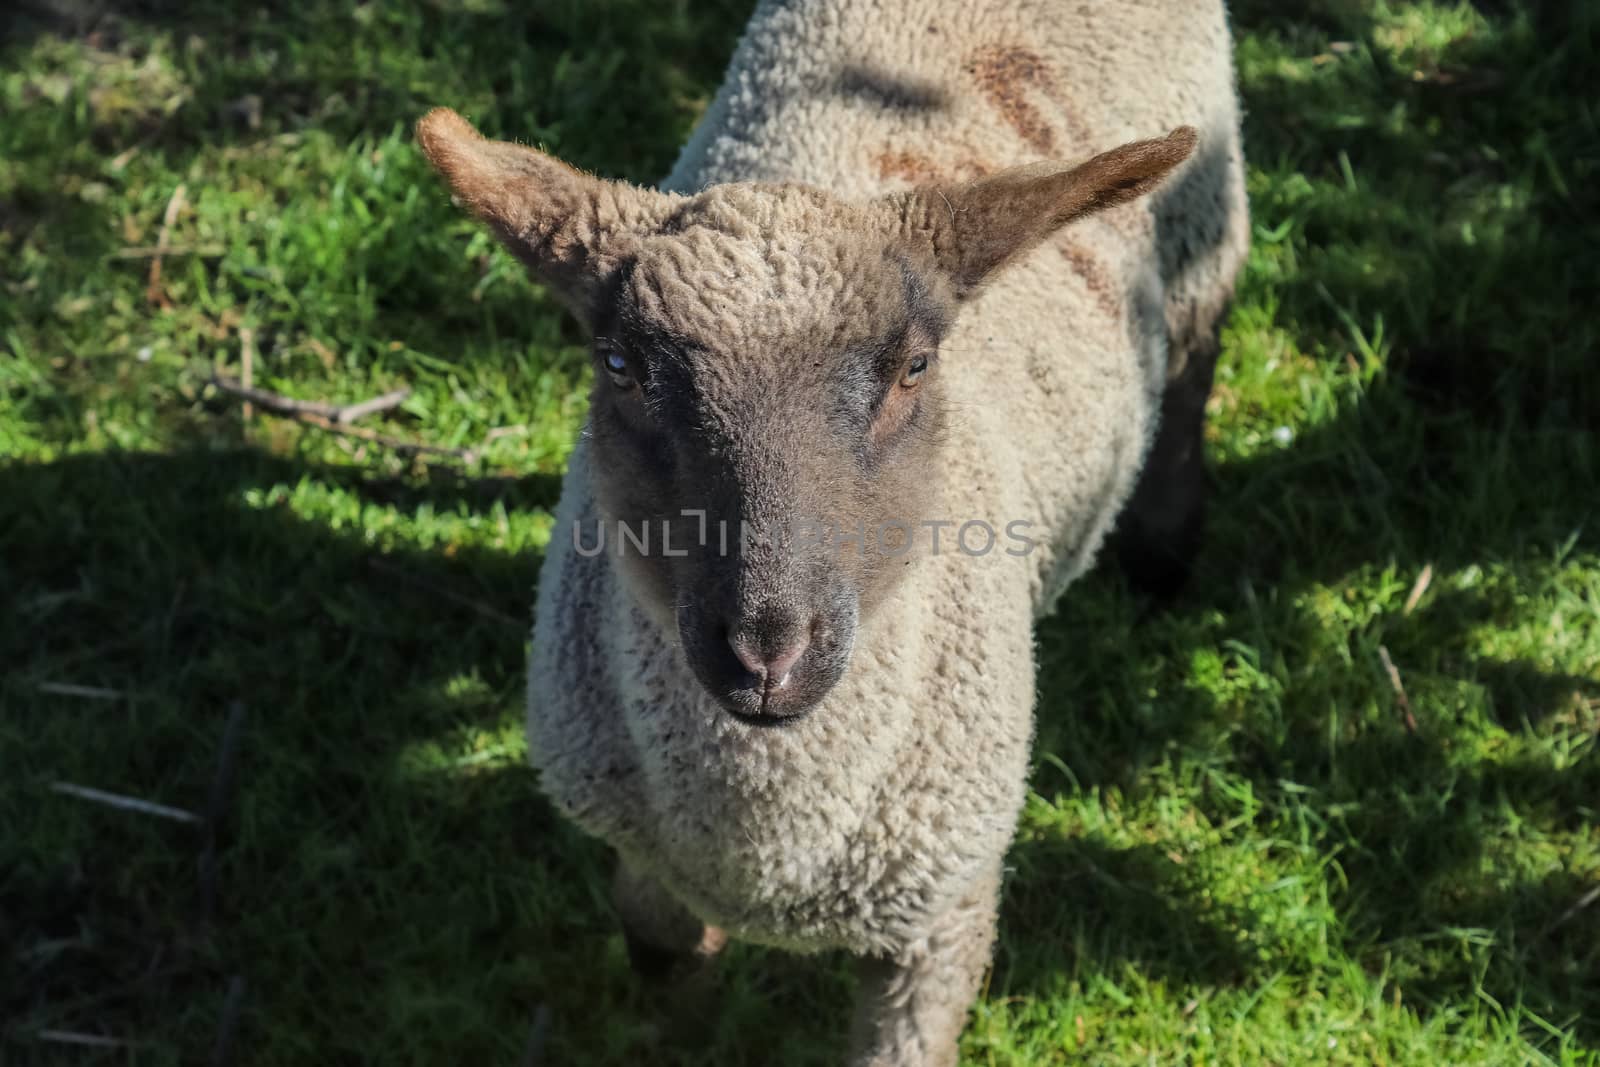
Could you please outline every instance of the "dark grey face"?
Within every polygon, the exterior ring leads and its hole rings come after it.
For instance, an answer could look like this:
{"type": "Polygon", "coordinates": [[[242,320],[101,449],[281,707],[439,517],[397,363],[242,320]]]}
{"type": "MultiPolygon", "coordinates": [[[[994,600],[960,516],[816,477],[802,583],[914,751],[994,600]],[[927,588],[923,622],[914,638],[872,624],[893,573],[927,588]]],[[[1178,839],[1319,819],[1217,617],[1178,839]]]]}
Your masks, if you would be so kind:
{"type": "Polygon", "coordinates": [[[1195,150],[1199,134],[1191,127],[1108,151],[1075,167],[1040,162],[976,179],[849,203],[803,185],[730,182],[686,197],[593,178],[531,148],[485,139],[454,112],[435,108],[418,125],[418,142],[460,201],[595,329],[598,380],[592,406],[592,478],[602,513],[639,533],[657,531],[656,551],[613,544],[612,557],[645,608],[676,626],[695,674],[728,709],[750,723],[790,720],[813,707],[845,671],[858,619],[870,613],[908,559],[878,550],[877,531],[916,525],[939,473],[932,444],[942,422],[936,352],[956,305],[979,291],[987,277],[1072,221],[1146,194],[1195,150]],[[796,533],[809,522],[856,534],[851,547],[796,533]],[[685,537],[698,515],[712,535],[685,537]],[[659,544],[663,522],[679,536],[659,544]]]}
{"type": "Polygon", "coordinates": [[[936,349],[950,316],[929,280],[893,251],[855,248],[846,236],[824,248],[751,250],[714,231],[694,258],[684,259],[685,235],[675,234],[667,257],[652,257],[648,247],[619,270],[595,316],[596,385],[591,414],[594,486],[607,517],[651,537],[644,551],[630,538],[612,551],[637,594],[675,623],[689,664],[702,684],[730,713],[751,726],[788,723],[812,709],[846,672],[859,619],[873,609],[908,562],[902,544],[877,539],[887,523],[916,524],[936,474],[933,443],[941,422],[936,349]],[[827,285],[793,284],[821,277],[827,285]]]}
{"type": "Polygon", "coordinates": [[[483,138],[456,113],[436,108],[418,124],[418,142],[461,202],[595,329],[597,382],[591,414],[593,487],[604,515],[656,540],[633,550],[613,542],[611,555],[642,604],[676,627],[698,679],[733,713],[751,724],[789,721],[813,707],[846,670],[858,619],[869,614],[909,560],[880,550],[876,534],[896,522],[916,526],[939,473],[932,445],[942,423],[936,349],[957,305],[977,292],[987,277],[1074,220],[1146,194],[1194,150],[1199,134],[1191,127],[1108,151],[1075,167],[1040,162],[980,178],[849,203],[807,186],[735,182],[684,196],[593,178],[531,148],[483,138]],[[856,533],[851,546],[797,533],[805,522],[856,533]]]}

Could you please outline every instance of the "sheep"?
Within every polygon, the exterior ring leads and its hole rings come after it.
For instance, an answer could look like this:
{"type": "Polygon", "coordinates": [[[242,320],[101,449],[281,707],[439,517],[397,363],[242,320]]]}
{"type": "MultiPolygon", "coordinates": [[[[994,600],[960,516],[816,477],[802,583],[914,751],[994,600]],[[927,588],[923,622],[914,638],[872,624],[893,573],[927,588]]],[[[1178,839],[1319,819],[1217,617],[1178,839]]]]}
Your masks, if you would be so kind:
{"type": "Polygon", "coordinates": [[[1180,583],[1196,546],[1205,502],[1200,433],[1224,316],[1249,239],[1237,106],[1225,6],[1214,0],[1145,0],[1141,3],[765,0],[750,21],[721,88],[664,184],[653,190],[587,175],[535,149],[486,139],[452,110],[434,109],[417,125],[420,147],[454,193],[590,330],[595,371],[588,422],[573,451],[538,589],[528,689],[529,755],[553,804],[619,855],[613,893],[630,951],[641,968],[712,955],[728,936],[804,953],[841,948],[862,958],[852,1064],[950,1065],[994,943],[1003,863],[1026,791],[1035,700],[1032,628],[1113,534],[1131,573],[1157,592],[1180,583]]]}

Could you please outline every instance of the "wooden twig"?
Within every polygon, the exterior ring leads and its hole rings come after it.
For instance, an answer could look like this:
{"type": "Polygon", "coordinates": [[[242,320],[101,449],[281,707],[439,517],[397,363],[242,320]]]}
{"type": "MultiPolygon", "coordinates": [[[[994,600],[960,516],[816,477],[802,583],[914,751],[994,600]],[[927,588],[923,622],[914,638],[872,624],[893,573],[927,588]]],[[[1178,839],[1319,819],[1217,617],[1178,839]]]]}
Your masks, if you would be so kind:
{"type": "MultiPolygon", "coordinates": [[[[253,390],[253,369],[255,350],[253,327],[241,326],[238,331],[241,350],[240,385],[243,390],[253,390]]],[[[241,406],[241,418],[247,423],[253,419],[254,411],[252,402],[247,399],[241,406]]]]}
{"type": "MultiPolygon", "coordinates": [[[[257,404],[264,410],[288,416],[321,427],[323,419],[342,427],[368,415],[394,408],[410,397],[411,389],[403,387],[366,400],[344,405],[337,405],[322,401],[301,400],[270,391],[255,388],[251,382],[217,374],[211,378],[211,384],[220,391],[240,398],[247,404],[257,404]]],[[[453,449],[410,442],[398,442],[394,438],[368,437],[361,433],[352,433],[357,436],[415,450],[438,451],[461,455],[476,454],[471,450],[453,449]]],[[[253,342],[247,346],[244,341],[248,328],[240,328],[242,349],[247,352],[253,349],[253,342]]],[[[249,361],[241,359],[247,366],[249,361]]]]}
{"type": "Polygon", "coordinates": [[[238,380],[222,375],[212,375],[211,384],[220,391],[257,404],[264,410],[299,418],[308,415],[332,418],[337,415],[340,406],[319,401],[300,400],[265,390],[257,389],[238,380]]]}
{"type": "Polygon", "coordinates": [[[1539,936],[1540,940],[1548,936],[1575,916],[1581,911],[1590,906],[1600,899],[1600,885],[1596,885],[1586,892],[1572,905],[1542,931],[1539,936]]]}
{"type": "Polygon", "coordinates": [[[419,577],[402,568],[393,566],[373,557],[367,561],[372,569],[410,583],[426,591],[469,608],[490,619],[524,630],[528,624],[479,601],[435,584],[419,577]]]}
{"type": "Polygon", "coordinates": [[[206,835],[206,841],[200,864],[200,890],[202,915],[207,921],[215,914],[218,851],[221,825],[230,806],[237,774],[238,758],[245,721],[245,705],[238,700],[231,702],[219,749],[218,760],[203,816],[206,835]]]}
{"type": "Polygon", "coordinates": [[[409,389],[399,389],[368,400],[346,405],[335,405],[324,402],[300,400],[252,387],[218,373],[211,378],[211,384],[220,391],[257,404],[263,409],[333,433],[373,443],[401,452],[445,456],[467,463],[475,462],[480,453],[478,448],[465,448],[436,445],[403,439],[348,425],[351,420],[399,405],[410,395],[409,389]]]}
{"type": "Polygon", "coordinates": [[[246,708],[242,701],[231,702],[219,749],[217,767],[208,796],[204,817],[209,828],[214,830],[225,816],[230,803],[237,774],[238,758],[246,715],[246,708]]]}
{"type": "Polygon", "coordinates": [[[1445,70],[1426,71],[1422,70],[1414,70],[1411,77],[1414,82],[1447,88],[1451,88],[1464,93],[1474,93],[1492,90],[1499,87],[1504,82],[1504,75],[1496,70],[1469,70],[1465,71],[1445,70]]]}
{"type": "Polygon", "coordinates": [[[221,257],[226,254],[226,246],[219,244],[180,244],[174,245],[129,246],[109,253],[110,258],[120,260],[132,260],[171,256],[195,256],[205,258],[221,257]]]}
{"type": "Polygon", "coordinates": [[[77,797],[120,809],[191,824],[198,824],[203,821],[199,815],[186,810],[159,804],[128,796],[66,782],[56,781],[50,786],[54,792],[77,797]]]}
{"type": "Polygon", "coordinates": [[[401,452],[446,456],[457,459],[464,463],[473,463],[478,457],[478,450],[473,448],[460,448],[434,445],[397,438],[356,427],[342,425],[332,418],[312,413],[307,413],[297,416],[298,421],[321,428],[329,432],[370,442],[401,452]]]}
{"type": "Polygon", "coordinates": [[[133,144],[110,160],[110,166],[113,172],[119,172],[125,168],[131,160],[156,139],[175,110],[182,106],[188,94],[180,93],[163,107],[163,114],[159,116],[156,126],[150,129],[133,144]]]}
{"type": "Polygon", "coordinates": [[[333,417],[336,422],[347,425],[368,415],[391,409],[403,403],[412,393],[406,386],[363,401],[339,407],[333,417]]]}
{"type": "Polygon", "coordinates": [[[1433,576],[1433,569],[1431,564],[1426,564],[1418,576],[1403,606],[1403,615],[1408,616],[1412,613],[1429,587],[1433,576]]]}
{"type": "Polygon", "coordinates": [[[211,1067],[230,1067],[233,1061],[239,1020],[246,988],[244,977],[235,974],[230,980],[218,1028],[217,1036],[209,1062],[211,1067]]]}
{"type": "Polygon", "coordinates": [[[1394,691],[1408,732],[1415,735],[1418,731],[1418,724],[1413,714],[1398,670],[1385,646],[1380,645],[1378,650],[1380,659],[1394,691]]]}
{"type": "Polygon", "coordinates": [[[69,683],[41,682],[36,687],[39,692],[48,694],[111,701],[125,699],[127,694],[118,690],[102,687],[81,685],[69,683]]]}
{"type": "Polygon", "coordinates": [[[131,1048],[135,1043],[127,1040],[73,1031],[46,1029],[37,1032],[35,1036],[39,1040],[44,1042],[105,1049],[131,1048]]]}
{"type": "Polygon", "coordinates": [[[165,616],[162,630],[163,646],[170,649],[172,632],[186,589],[186,582],[180,578],[175,585],[173,599],[165,616]]]}
{"type": "Polygon", "coordinates": [[[186,195],[186,184],[178,183],[166,207],[149,267],[146,299],[151,303],[166,307],[171,305],[161,286],[163,258],[170,245],[170,234],[184,203],[186,195]]]}
{"type": "MultiPolygon", "coordinates": [[[[159,967],[151,967],[130,980],[104,985],[95,985],[92,990],[73,995],[68,1000],[52,1004],[52,1014],[58,1016],[66,1012],[77,1013],[81,1016],[110,1003],[136,995],[158,983],[162,983],[181,976],[192,976],[195,972],[195,964],[191,961],[159,967]]],[[[143,1040],[125,1039],[128,1047],[136,1047],[143,1044],[143,1040]]]]}
{"type": "Polygon", "coordinates": [[[545,1053],[549,1035],[551,1014],[548,1004],[541,1003],[536,1010],[534,1019],[531,1025],[521,1062],[521,1067],[540,1067],[544,1063],[545,1053]]]}
{"type": "Polygon", "coordinates": [[[492,428],[484,434],[483,444],[486,445],[503,437],[526,435],[529,431],[529,427],[526,423],[492,428]]]}

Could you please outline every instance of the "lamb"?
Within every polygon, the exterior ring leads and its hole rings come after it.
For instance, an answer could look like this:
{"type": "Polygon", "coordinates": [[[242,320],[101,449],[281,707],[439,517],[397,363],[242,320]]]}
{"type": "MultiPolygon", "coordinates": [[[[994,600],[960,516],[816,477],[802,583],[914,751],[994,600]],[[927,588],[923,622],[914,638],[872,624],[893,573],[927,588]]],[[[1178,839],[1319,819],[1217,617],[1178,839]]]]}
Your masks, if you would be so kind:
{"type": "Polygon", "coordinates": [[[529,753],[554,804],[619,854],[614,894],[630,948],[640,964],[713,953],[727,936],[802,952],[842,948],[863,958],[852,1064],[951,1065],[995,937],[1003,861],[1025,793],[1034,707],[1033,623],[1092,562],[1115,525],[1122,559],[1155,590],[1180,582],[1197,542],[1205,498],[1200,436],[1223,316],[1249,239],[1237,110],[1225,6],[1215,0],[1144,0],[1138,3],[764,0],[750,22],[720,91],[660,190],[598,179],[530,148],[485,139],[453,111],[436,109],[418,123],[419,145],[459,199],[568,304],[594,336],[595,380],[588,423],[573,452],[539,586],[528,694],[529,753]]]}

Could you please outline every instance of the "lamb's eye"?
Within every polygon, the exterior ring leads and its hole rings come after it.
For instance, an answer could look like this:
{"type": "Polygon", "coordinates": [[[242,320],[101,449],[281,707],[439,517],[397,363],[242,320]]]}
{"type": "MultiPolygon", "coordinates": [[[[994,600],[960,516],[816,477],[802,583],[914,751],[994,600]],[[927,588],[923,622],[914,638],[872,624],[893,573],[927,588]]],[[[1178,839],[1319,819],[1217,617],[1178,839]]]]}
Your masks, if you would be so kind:
{"type": "Polygon", "coordinates": [[[635,384],[626,359],[621,352],[615,349],[603,349],[601,353],[602,362],[606,371],[615,385],[619,388],[627,388],[635,384]]]}
{"type": "Polygon", "coordinates": [[[927,369],[929,364],[928,356],[920,355],[910,361],[900,383],[904,387],[910,388],[916,386],[927,369]]]}

